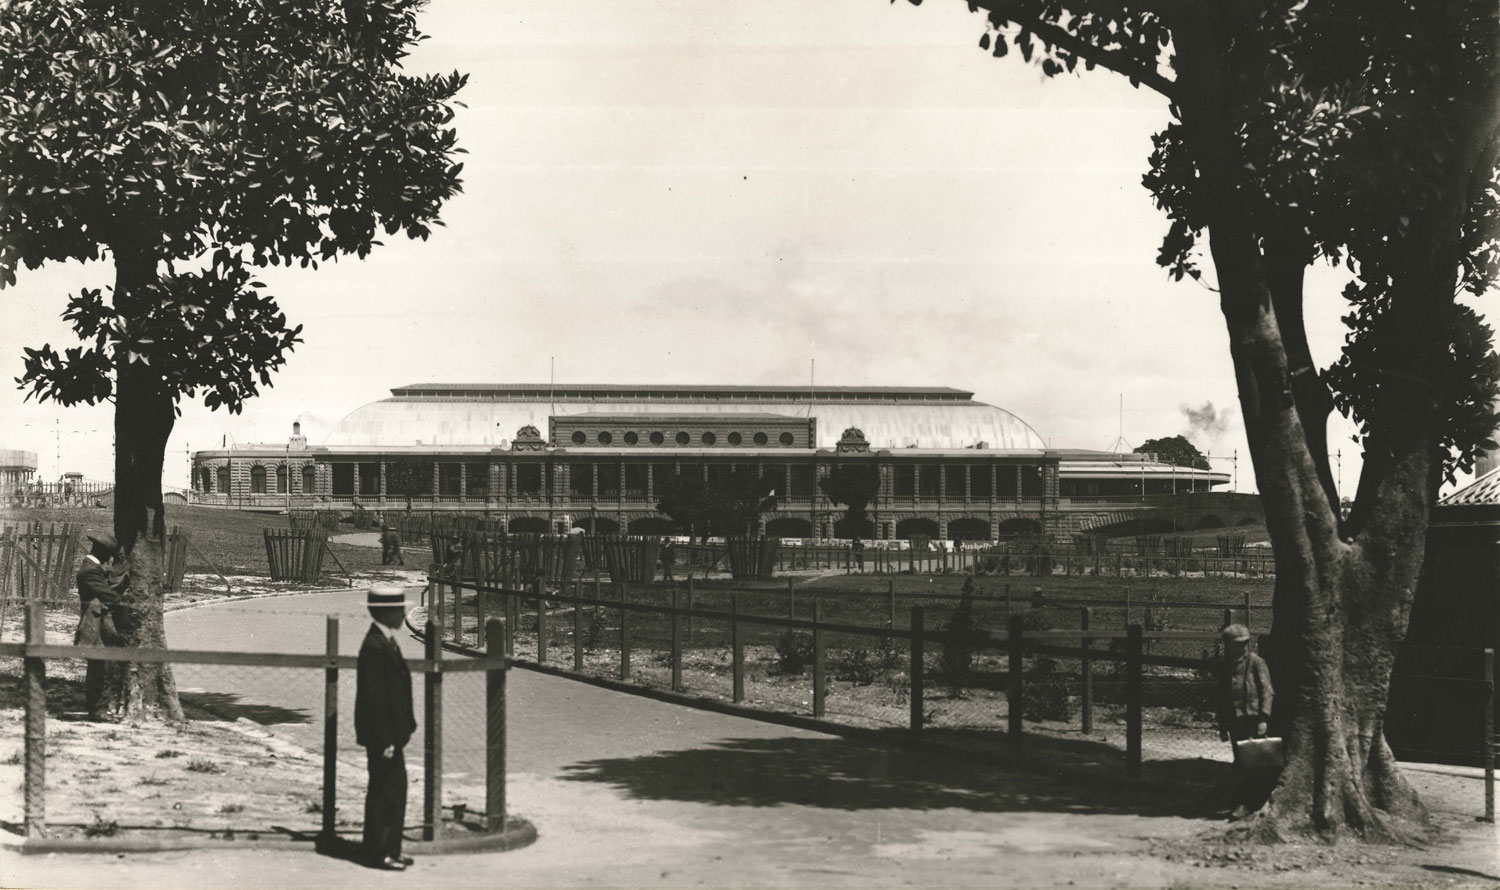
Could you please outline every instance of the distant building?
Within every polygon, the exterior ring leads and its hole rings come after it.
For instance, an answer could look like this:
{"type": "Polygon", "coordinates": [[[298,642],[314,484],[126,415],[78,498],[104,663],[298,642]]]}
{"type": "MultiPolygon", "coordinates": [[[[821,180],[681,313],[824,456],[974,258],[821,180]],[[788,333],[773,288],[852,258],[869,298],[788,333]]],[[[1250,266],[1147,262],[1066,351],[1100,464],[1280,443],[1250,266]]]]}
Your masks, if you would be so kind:
{"type": "Polygon", "coordinates": [[[36,453],[22,450],[0,449],[0,502],[9,503],[25,495],[33,482],[38,466],[36,453]]]}
{"type": "Polygon", "coordinates": [[[764,533],[789,537],[954,538],[973,540],[1043,532],[1062,538],[1165,515],[1173,528],[1214,527],[1259,520],[1255,497],[1209,493],[1230,480],[1226,473],[1172,466],[1145,455],[1049,448],[1032,427],[1007,410],[973,400],[973,393],[945,387],[791,387],[501,384],[421,384],[391,389],[391,398],[361,406],[338,423],[320,446],[309,446],[297,427],[290,442],[199,451],[194,455],[193,502],[256,509],[314,508],[402,510],[408,499],[391,484],[393,465],[418,461],[422,475],[411,498],[413,508],[472,512],[501,517],[516,531],[558,530],[559,524],[608,532],[662,534],[672,526],[655,508],[663,480],[674,473],[726,474],[734,467],[753,467],[776,479],[777,508],[763,516],[764,533]],[[841,509],[821,495],[816,480],[846,461],[875,465],[882,483],[865,529],[845,528],[841,509]]]}

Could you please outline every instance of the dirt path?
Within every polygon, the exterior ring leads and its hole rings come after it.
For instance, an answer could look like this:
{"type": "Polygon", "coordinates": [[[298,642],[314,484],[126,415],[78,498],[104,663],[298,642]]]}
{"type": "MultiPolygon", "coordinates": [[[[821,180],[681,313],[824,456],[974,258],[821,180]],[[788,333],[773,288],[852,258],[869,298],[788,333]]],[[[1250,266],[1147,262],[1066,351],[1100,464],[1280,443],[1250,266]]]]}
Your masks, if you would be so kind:
{"type": "MultiPolygon", "coordinates": [[[[404,876],[385,875],[307,852],[238,850],[131,856],[18,857],[12,847],[0,847],[0,883],[7,887],[365,887],[389,882],[410,887],[465,887],[500,882],[513,886],[986,886],[1252,887],[1257,886],[1496,886],[1500,881],[1495,828],[1444,815],[1454,840],[1437,848],[1370,851],[1222,846],[1199,838],[1221,826],[1208,815],[1212,802],[1166,798],[1147,788],[1085,787],[1043,775],[856,743],[848,739],[673,706],[553,677],[515,670],[509,696],[511,810],[537,822],[541,837],[529,848],[500,855],[428,857],[404,876]]],[[[345,614],[345,647],[363,631],[357,591],[199,607],[170,617],[170,633],[200,649],[237,643],[236,648],[321,651],[324,613],[345,614]]],[[[306,692],[295,682],[249,682],[198,676],[193,694],[221,693],[233,681],[234,706],[265,718],[264,727],[288,739],[302,731],[306,692]]],[[[457,750],[444,766],[459,773],[473,769],[457,750]]],[[[445,702],[450,721],[463,708],[445,702]]]]}

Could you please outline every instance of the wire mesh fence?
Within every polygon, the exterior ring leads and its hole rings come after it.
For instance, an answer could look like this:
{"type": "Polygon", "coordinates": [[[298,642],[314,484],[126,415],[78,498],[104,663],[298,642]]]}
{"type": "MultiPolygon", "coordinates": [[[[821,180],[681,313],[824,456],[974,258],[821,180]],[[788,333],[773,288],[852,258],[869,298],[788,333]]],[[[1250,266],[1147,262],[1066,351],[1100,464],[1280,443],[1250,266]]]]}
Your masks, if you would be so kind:
{"type": "MultiPolygon", "coordinates": [[[[154,831],[232,839],[276,835],[322,841],[338,834],[356,841],[362,830],[367,751],[358,744],[354,726],[356,671],[352,649],[336,619],[326,621],[326,654],[71,647],[45,643],[36,631],[44,610],[36,603],[28,644],[6,643],[0,658],[0,707],[9,717],[0,733],[0,778],[24,787],[22,812],[6,812],[0,819],[31,836],[80,837],[154,831]],[[106,702],[111,683],[125,684],[142,664],[170,664],[184,720],[119,723],[97,717],[89,664],[99,669],[106,702]]],[[[503,815],[503,744],[495,748],[497,721],[503,739],[503,713],[489,693],[492,676],[504,674],[503,660],[411,660],[417,731],[405,748],[409,781],[407,836],[501,828],[486,820],[487,808],[503,815]]],[[[301,612],[298,619],[316,623],[318,616],[301,612]]],[[[346,628],[356,635],[369,625],[346,628]]]]}

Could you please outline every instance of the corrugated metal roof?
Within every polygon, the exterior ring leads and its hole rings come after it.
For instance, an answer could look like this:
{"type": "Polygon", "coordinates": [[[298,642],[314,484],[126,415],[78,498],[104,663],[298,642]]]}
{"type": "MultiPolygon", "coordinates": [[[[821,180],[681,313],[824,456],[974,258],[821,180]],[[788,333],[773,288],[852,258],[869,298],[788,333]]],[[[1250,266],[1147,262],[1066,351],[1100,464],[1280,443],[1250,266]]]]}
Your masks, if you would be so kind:
{"type": "Polygon", "coordinates": [[[731,385],[577,384],[503,383],[425,383],[391,388],[392,395],[399,398],[420,398],[422,393],[436,393],[441,395],[427,397],[482,398],[501,398],[507,396],[534,398],[545,396],[573,399],[602,395],[638,394],[645,398],[710,396],[718,394],[734,397],[765,395],[784,400],[806,401],[810,395],[814,401],[833,400],[876,400],[883,397],[895,400],[908,400],[914,397],[940,398],[944,400],[967,400],[972,398],[972,392],[949,387],[777,386],[731,385]]]}
{"type": "Polygon", "coordinates": [[[1469,485],[1439,499],[1437,506],[1500,505],[1500,468],[1497,468],[1477,478],[1469,485]]]}

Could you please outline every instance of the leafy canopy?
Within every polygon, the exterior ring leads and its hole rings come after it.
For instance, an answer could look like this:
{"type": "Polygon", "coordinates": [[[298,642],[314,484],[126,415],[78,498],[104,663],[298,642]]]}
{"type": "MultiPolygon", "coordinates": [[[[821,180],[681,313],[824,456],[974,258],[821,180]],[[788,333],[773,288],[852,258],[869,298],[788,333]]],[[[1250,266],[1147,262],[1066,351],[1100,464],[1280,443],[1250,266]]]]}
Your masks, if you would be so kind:
{"type": "Polygon", "coordinates": [[[1169,437],[1150,439],[1134,449],[1135,453],[1154,453],[1161,460],[1174,465],[1209,470],[1210,464],[1204,455],[1185,436],[1177,435],[1169,437]]]}
{"type": "Polygon", "coordinates": [[[677,473],[663,480],[658,510],[695,535],[710,530],[714,533],[737,537],[750,535],[756,530],[760,514],[775,507],[773,478],[761,475],[750,467],[735,467],[730,472],[705,481],[696,473],[677,473]]]}
{"type": "Polygon", "coordinates": [[[1355,420],[1366,443],[1406,424],[1413,398],[1442,406],[1439,437],[1446,473],[1468,468],[1493,435],[1497,421],[1490,408],[1500,391],[1500,364],[1480,315],[1444,295],[1403,292],[1399,282],[1414,269],[1455,269],[1451,293],[1483,294],[1494,285],[1500,262],[1500,193],[1491,76],[1496,67],[1497,21],[1492,2],[1460,0],[1435,8],[1412,0],[1279,0],[1216,6],[1192,0],[968,0],[988,18],[979,46],[1002,58],[1013,48],[1047,77],[1103,66],[1165,96],[1175,119],[1158,135],[1143,182],[1170,221],[1157,261],[1176,278],[1203,278],[1198,259],[1209,220],[1229,207],[1255,232],[1286,299],[1278,299],[1277,314],[1297,366],[1308,360],[1302,329],[1302,268],[1322,259],[1348,271],[1346,340],[1341,355],[1326,369],[1308,368],[1316,402],[1355,420]],[[1207,39],[1225,74],[1211,103],[1200,102],[1209,87],[1183,69],[1186,44],[1207,39]],[[1210,175],[1203,147],[1215,141],[1234,178],[1210,175]],[[1437,360],[1412,368],[1415,343],[1441,343],[1437,360]]]}
{"type": "Polygon", "coordinates": [[[0,7],[0,230],[0,287],[16,283],[16,269],[60,261],[115,260],[117,276],[112,307],[96,289],[72,297],[65,315],[85,345],[57,352],[50,345],[27,351],[22,382],[38,397],[76,405],[110,398],[121,368],[153,369],[172,398],[204,391],[207,405],[238,411],[299,339],[272,298],[251,277],[251,268],[294,262],[307,267],[343,254],[368,255],[382,232],[426,239],[444,201],[460,190],[452,105],[466,75],[410,76],[399,62],[419,39],[415,16],[425,0],[165,0],[117,3],[100,0],[11,0],[0,7]]]}
{"type": "Polygon", "coordinates": [[[845,505],[846,518],[857,522],[865,516],[869,504],[873,502],[878,493],[880,482],[878,468],[869,463],[841,463],[818,481],[820,491],[833,503],[845,505]]]}

